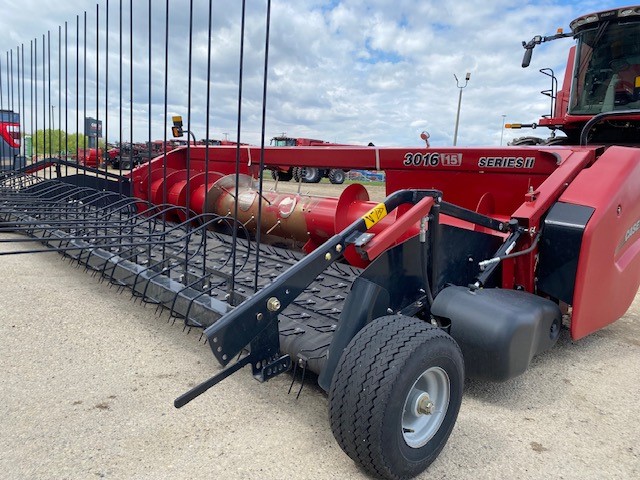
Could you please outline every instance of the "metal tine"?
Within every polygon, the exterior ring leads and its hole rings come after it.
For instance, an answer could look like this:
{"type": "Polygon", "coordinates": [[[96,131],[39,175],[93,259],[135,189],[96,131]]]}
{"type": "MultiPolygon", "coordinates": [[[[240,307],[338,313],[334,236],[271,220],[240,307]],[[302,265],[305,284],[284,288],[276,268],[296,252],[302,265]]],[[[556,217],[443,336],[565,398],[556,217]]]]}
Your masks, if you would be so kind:
{"type": "MultiPolygon", "coordinates": [[[[71,185],[60,185],[60,182],[50,181],[46,182],[54,185],[47,187],[47,191],[38,190],[34,194],[29,191],[21,191],[7,196],[6,202],[16,197],[20,198],[29,203],[34,203],[35,200],[39,200],[44,203],[51,204],[52,201],[64,200],[65,195],[69,200],[71,196],[75,196],[86,191],[87,195],[98,194],[103,198],[107,196],[116,196],[117,198],[136,201],[142,203],[150,203],[140,199],[133,199],[114,192],[99,192],[88,187],[75,187],[71,185]],[[48,194],[52,191],[55,192],[62,187],[65,189],[59,197],[53,197],[48,194]]],[[[102,210],[112,207],[113,204],[98,208],[102,210]]],[[[82,199],[87,205],[87,197],[82,199]]]]}
{"type": "Polygon", "coordinates": [[[46,185],[35,192],[41,195],[43,195],[51,190],[55,190],[65,188],[74,187],[70,184],[64,184],[60,182],[46,179],[41,179],[40,177],[33,177],[35,182],[33,185],[31,185],[25,189],[19,189],[11,188],[11,190],[2,189],[5,194],[13,194],[17,195],[24,194],[30,194],[36,196],[32,191],[31,193],[30,187],[37,185],[46,185]],[[40,181],[35,181],[36,178],[40,181]]]}
{"type": "MultiPolygon", "coordinates": [[[[109,221],[109,226],[117,226],[119,222],[115,222],[109,218],[119,212],[121,220],[123,211],[127,208],[138,203],[136,200],[128,199],[122,199],[115,204],[122,202],[124,204],[116,208],[108,210],[104,209],[77,211],[78,217],[82,216],[79,220],[74,218],[71,224],[70,219],[60,220],[53,220],[47,219],[46,226],[60,228],[60,226],[68,225],[73,227],[86,226],[92,227],[97,224],[93,223],[102,220],[109,221]],[[94,215],[96,218],[87,218],[87,214],[94,215]]],[[[22,221],[19,227],[12,227],[0,228],[0,232],[6,231],[9,232],[17,232],[25,230],[30,230],[29,226],[36,225],[44,228],[43,221],[22,221]]],[[[135,218],[144,218],[144,212],[138,215],[129,215],[126,219],[124,223],[130,223],[135,218]]],[[[155,209],[155,206],[147,209],[146,212],[155,209]]],[[[86,204],[81,207],[86,207],[86,204]]],[[[99,226],[103,226],[101,223],[99,226]]]]}
{"type": "Polygon", "coordinates": [[[295,382],[298,366],[298,362],[294,362],[294,368],[292,374],[292,380],[290,386],[288,390],[288,394],[291,394],[291,391],[295,382]]]}
{"type": "MultiPolygon", "coordinates": [[[[121,224],[110,219],[110,217],[116,213],[120,213],[120,218],[122,218],[122,212],[125,208],[130,207],[133,202],[127,202],[114,211],[105,211],[100,218],[97,215],[95,219],[88,219],[83,214],[84,220],[70,223],[68,219],[63,221],[63,220],[51,222],[47,221],[45,226],[42,221],[24,221],[20,223],[23,227],[14,228],[8,227],[5,229],[0,229],[0,231],[20,231],[24,230],[29,231],[33,230],[29,226],[35,225],[42,229],[50,227],[55,230],[59,230],[61,225],[67,225],[70,227],[78,227],[103,228],[106,223],[91,223],[94,222],[106,222],[108,219],[110,223],[106,224],[108,226],[116,227],[121,224]],[[50,225],[52,222],[54,225],[50,225]]],[[[148,220],[141,214],[136,215],[130,215],[124,223],[125,225],[130,224],[135,226],[134,221],[136,219],[142,219],[141,223],[142,223],[148,220]]]]}
{"type": "Polygon", "coordinates": [[[298,400],[301,394],[302,390],[303,389],[306,375],[307,367],[308,362],[305,359],[302,371],[300,387],[296,396],[296,400],[298,400]]]}
{"type": "MultiPolygon", "coordinates": [[[[102,208],[97,208],[92,205],[100,201],[105,202],[109,197],[115,195],[111,193],[97,192],[93,189],[93,193],[82,198],[74,198],[68,195],[62,198],[53,200],[49,199],[44,200],[39,198],[37,203],[31,200],[21,202],[10,202],[10,204],[5,206],[5,210],[18,207],[25,205],[29,206],[38,213],[55,213],[64,210],[67,214],[70,208],[75,208],[78,212],[81,208],[85,211],[92,207],[94,212],[107,211],[111,210],[108,205],[102,208]]],[[[122,196],[115,194],[120,198],[122,199],[122,196]]]]}
{"type": "MultiPolygon", "coordinates": [[[[204,232],[208,232],[207,227],[217,220],[217,216],[210,214],[204,214],[194,218],[210,216],[215,218],[212,218],[208,221],[204,223],[191,232],[187,234],[189,236],[197,232],[198,230],[203,229],[204,232]]],[[[164,259],[154,264],[151,264],[142,271],[137,273],[133,284],[133,288],[134,292],[133,296],[135,296],[135,286],[137,285],[137,281],[139,277],[142,273],[147,271],[156,267],[161,263],[171,260],[170,258],[168,259],[164,259]]],[[[192,256],[192,257],[198,254],[204,242],[204,235],[201,241],[201,245],[198,249],[192,256]]],[[[142,246],[142,244],[138,244],[138,246],[142,246]]],[[[114,268],[118,264],[114,264],[114,268]]],[[[177,258],[172,259],[177,261],[177,258]]],[[[157,241],[155,244],[157,245],[157,241]]]]}
{"type": "MultiPolygon", "coordinates": [[[[204,289],[196,296],[190,299],[186,312],[184,316],[185,324],[187,324],[189,320],[189,314],[191,310],[193,303],[198,299],[205,295],[209,295],[214,290],[221,287],[226,281],[226,280],[213,285],[210,284],[208,288],[204,289]]],[[[203,279],[208,277],[204,275],[196,280],[190,284],[186,285],[183,291],[195,285],[203,279]]],[[[239,273],[243,271],[247,264],[249,259],[249,255],[247,255],[243,263],[239,267],[238,271],[235,273],[239,273]]],[[[177,299],[177,295],[171,308],[172,315],[175,307],[175,300],[177,299]]],[[[225,264],[229,261],[233,257],[230,257],[225,264]]],[[[192,326],[199,326],[199,324],[195,324],[192,326]]],[[[247,249],[247,253],[251,252],[247,249]]]]}
{"type": "Polygon", "coordinates": [[[7,195],[7,199],[12,199],[14,196],[24,200],[24,202],[31,202],[37,200],[49,203],[53,201],[60,200],[69,195],[75,195],[84,191],[89,192],[95,192],[96,190],[86,187],[76,187],[69,184],[63,184],[58,182],[48,181],[52,183],[45,188],[37,190],[35,193],[30,192],[18,191],[12,195],[7,195]],[[56,196],[50,196],[51,193],[58,195],[56,196]]]}
{"type": "MultiPolygon", "coordinates": [[[[170,241],[166,237],[171,233],[182,230],[186,226],[190,226],[190,222],[198,217],[194,217],[190,220],[176,225],[160,233],[147,233],[108,235],[100,235],[90,236],[86,235],[70,237],[70,240],[95,241],[99,240],[112,239],[133,238],[148,239],[149,243],[170,245],[177,244],[181,242],[191,235],[188,231],[184,235],[170,241]],[[155,240],[156,236],[160,239],[155,240]]],[[[7,252],[0,252],[0,256],[5,255],[11,255],[29,253],[42,253],[50,251],[52,249],[33,249],[31,250],[26,250],[7,252]]],[[[40,238],[27,238],[25,239],[0,239],[0,243],[40,242],[40,238]]],[[[107,246],[113,248],[116,244],[96,244],[91,244],[91,248],[95,248],[107,246]]],[[[116,245],[123,247],[137,246],[142,243],[120,243],[116,245]]],[[[175,210],[176,206],[171,206],[163,212],[157,212],[158,216],[168,211],[175,210]]],[[[67,249],[53,249],[61,252],[67,249]]],[[[58,230],[45,228],[44,231],[58,230]]],[[[69,247],[68,249],[73,250],[79,247],[69,247]]],[[[184,251],[186,246],[177,253],[184,251]]],[[[212,219],[207,225],[214,221],[212,219]]],[[[96,230],[104,227],[100,226],[96,230]]]]}
{"type": "MultiPolygon", "coordinates": [[[[139,296],[143,302],[160,304],[160,301],[155,299],[149,300],[147,294],[147,290],[151,280],[166,273],[171,271],[172,269],[181,265],[181,262],[176,258],[169,259],[169,266],[165,266],[162,270],[149,277],[142,294],[139,296]],[[176,263],[171,264],[171,260],[176,263]]],[[[216,218],[212,218],[196,228],[200,229],[204,228],[206,233],[206,227],[208,226],[217,220],[216,218]]],[[[185,290],[189,286],[185,286],[181,291],[176,294],[172,303],[170,318],[173,313],[177,296],[185,290]]],[[[197,217],[213,216],[210,214],[204,214],[197,217]]],[[[199,253],[199,248],[192,256],[192,258],[199,253]]],[[[134,287],[132,296],[136,296],[134,287]]],[[[190,237],[193,232],[186,234],[190,237]]],[[[185,243],[185,248],[188,248],[186,242],[185,243]]],[[[188,273],[185,268],[184,274],[188,273]]],[[[204,239],[200,244],[204,243],[204,239]]],[[[136,282],[139,275],[137,275],[136,282]]]]}
{"type": "MultiPolygon", "coordinates": [[[[139,296],[141,297],[143,301],[151,303],[158,303],[154,300],[149,300],[146,291],[149,283],[148,281],[142,294],[137,294],[137,284],[141,274],[173,260],[174,264],[169,267],[165,266],[147,280],[150,280],[169,271],[173,268],[179,266],[180,262],[175,258],[163,258],[162,260],[151,264],[141,271],[136,274],[132,286],[132,297],[139,296]]],[[[178,242],[185,238],[190,238],[198,229],[204,229],[205,233],[208,225],[217,220],[218,219],[214,215],[212,219],[193,230],[187,233],[185,237],[176,239],[175,242],[178,242]]],[[[200,247],[193,253],[192,258],[199,253],[200,247]]],[[[112,270],[112,276],[117,266],[117,262],[114,262],[114,270],[112,270]]],[[[120,259],[119,261],[127,259],[119,255],[120,259]]],[[[137,244],[138,248],[143,244],[137,244]]],[[[180,250],[184,252],[184,248],[180,250]]],[[[181,252],[177,252],[176,256],[181,252]]],[[[210,213],[208,216],[212,216],[210,213]]]]}

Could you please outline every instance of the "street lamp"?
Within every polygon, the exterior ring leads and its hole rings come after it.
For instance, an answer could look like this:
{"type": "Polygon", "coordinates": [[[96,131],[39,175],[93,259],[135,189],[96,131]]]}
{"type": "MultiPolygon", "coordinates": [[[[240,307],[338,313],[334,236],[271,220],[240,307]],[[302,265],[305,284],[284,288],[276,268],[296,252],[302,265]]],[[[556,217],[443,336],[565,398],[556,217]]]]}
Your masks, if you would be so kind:
{"type": "Polygon", "coordinates": [[[502,114],[502,126],[501,131],[500,146],[502,146],[503,142],[504,127],[505,123],[506,114],[502,114]]]}
{"type": "Polygon", "coordinates": [[[459,90],[459,95],[457,112],[453,144],[455,147],[457,144],[457,138],[459,122],[462,95],[462,91],[467,85],[470,78],[470,72],[466,73],[465,81],[464,85],[460,86],[459,80],[454,73],[454,77],[456,80],[456,85],[459,90]]]}

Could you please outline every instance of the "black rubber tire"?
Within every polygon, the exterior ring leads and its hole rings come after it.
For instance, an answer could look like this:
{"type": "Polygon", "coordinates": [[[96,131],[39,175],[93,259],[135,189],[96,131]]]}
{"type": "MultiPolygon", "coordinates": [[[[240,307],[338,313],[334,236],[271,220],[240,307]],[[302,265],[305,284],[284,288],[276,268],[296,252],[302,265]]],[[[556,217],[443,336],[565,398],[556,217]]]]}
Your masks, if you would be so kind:
{"type": "Polygon", "coordinates": [[[301,175],[304,183],[319,183],[322,178],[322,174],[318,168],[312,167],[302,167],[301,175]]]}
{"type": "Polygon", "coordinates": [[[545,144],[545,140],[539,137],[529,136],[519,137],[514,139],[507,144],[510,146],[529,146],[540,145],[545,144]]]}
{"type": "Polygon", "coordinates": [[[343,184],[346,178],[346,175],[344,171],[340,169],[331,169],[329,172],[328,177],[331,183],[334,184],[343,184]]]}
{"type": "Polygon", "coordinates": [[[122,170],[131,170],[132,167],[131,164],[130,160],[124,160],[124,158],[120,164],[122,170]]]}
{"type": "Polygon", "coordinates": [[[461,351],[456,342],[446,332],[423,321],[401,315],[379,317],[363,328],[352,340],[342,354],[329,391],[329,414],[332,431],[339,445],[355,462],[374,475],[390,479],[410,478],[425,470],[436,458],[448,440],[458,415],[461,402],[464,383],[464,363],[461,351]],[[450,393],[449,402],[443,421],[433,435],[423,447],[411,448],[403,438],[402,421],[405,399],[416,381],[422,374],[432,367],[438,367],[446,372],[449,380],[450,393]]]}
{"type": "Polygon", "coordinates": [[[291,170],[293,179],[295,182],[299,182],[301,178],[302,174],[302,168],[300,167],[293,167],[291,170]]]}
{"type": "Polygon", "coordinates": [[[286,172],[278,170],[271,170],[271,176],[273,180],[285,181],[289,181],[292,180],[293,176],[292,169],[290,171],[286,172]]]}

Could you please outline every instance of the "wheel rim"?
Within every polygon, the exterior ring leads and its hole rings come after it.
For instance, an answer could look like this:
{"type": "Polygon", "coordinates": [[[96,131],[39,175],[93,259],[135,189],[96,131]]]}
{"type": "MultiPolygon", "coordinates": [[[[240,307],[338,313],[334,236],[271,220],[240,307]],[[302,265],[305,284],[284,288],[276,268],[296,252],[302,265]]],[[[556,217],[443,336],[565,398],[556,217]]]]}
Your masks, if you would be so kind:
{"type": "Polygon", "coordinates": [[[316,179],[317,174],[317,170],[314,168],[304,168],[303,171],[303,177],[307,182],[312,183],[312,181],[316,179]]]}
{"type": "Polygon", "coordinates": [[[450,381],[446,372],[441,367],[431,367],[422,373],[414,383],[405,399],[401,425],[403,437],[408,446],[412,448],[419,448],[427,444],[437,432],[445,418],[450,399],[450,381]]]}

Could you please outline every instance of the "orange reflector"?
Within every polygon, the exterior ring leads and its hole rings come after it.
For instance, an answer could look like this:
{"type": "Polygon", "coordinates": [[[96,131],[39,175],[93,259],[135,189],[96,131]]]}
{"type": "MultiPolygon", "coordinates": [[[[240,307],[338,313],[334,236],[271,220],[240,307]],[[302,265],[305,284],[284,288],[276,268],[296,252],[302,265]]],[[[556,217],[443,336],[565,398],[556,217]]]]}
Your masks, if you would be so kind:
{"type": "Polygon", "coordinates": [[[508,129],[518,129],[522,128],[522,124],[505,124],[504,127],[508,129]]]}

